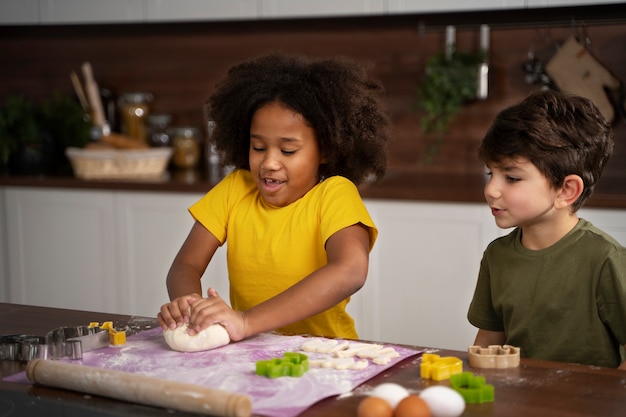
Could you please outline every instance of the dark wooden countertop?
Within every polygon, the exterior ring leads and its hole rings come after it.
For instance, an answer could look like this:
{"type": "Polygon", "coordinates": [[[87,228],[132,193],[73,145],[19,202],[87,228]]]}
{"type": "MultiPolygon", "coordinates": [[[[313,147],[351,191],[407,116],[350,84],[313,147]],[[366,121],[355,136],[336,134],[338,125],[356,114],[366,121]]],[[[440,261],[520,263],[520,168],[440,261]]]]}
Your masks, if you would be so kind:
{"type": "MultiPolygon", "coordinates": [[[[466,352],[440,350],[436,352],[443,356],[455,356],[464,360],[464,369],[485,377],[487,383],[495,386],[495,402],[479,404],[468,404],[463,416],[525,416],[575,417],[585,416],[622,417],[626,408],[626,372],[620,370],[538,360],[522,359],[519,367],[510,369],[478,369],[469,367],[466,352]]],[[[41,415],[52,416],[77,415],[76,410],[82,410],[92,416],[186,416],[191,414],[128,403],[59,389],[0,381],[0,412],[6,404],[13,407],[17,415],[41,415]]],[[[44,334],[57,327],[85,325],[92,321],[113,321],[116,328],[129,328],[129,334],[156,326],[156,319],[104,313],[80,311],[0,303],[0,333],[44,334]]],[[[395,382],[416,393],[431,385],[449,385],[448,381],[435,382],[420,378],[419,366],[421,359],[417,357],[403,361],[365,383],[372,387],[384,382],[395,382]]],[[[363,397],[359,394],[328,398],[318,402],[302,413],[300,417],[327,416],[355,416],[357,406],[363,397]]],[[[0,360],[0,376],[4,378],[25,369],[25,363],[0,360]]]]}
{"type": "MultiPolygon", "coordinates": [[[[484,203],[483,190],[484,177],[480,175],[425,174],[408,171],[392,171],[378,184],[364,184],[359,187],[362,197],[372,199],[466,203],[484,203]]],[[[83,180],[68,176],[28,176],[0,175],[0,186],[56,188],[134,191],[198,193],[204,194],[217,183],[202,172],[179,172],[173,171],[158,179],[136,180],[83,180]]],[[[589,207],[626,209],[626,182],[619,179],[603,178],[596,188],[595,192],[585,206],[589,207]]]]}

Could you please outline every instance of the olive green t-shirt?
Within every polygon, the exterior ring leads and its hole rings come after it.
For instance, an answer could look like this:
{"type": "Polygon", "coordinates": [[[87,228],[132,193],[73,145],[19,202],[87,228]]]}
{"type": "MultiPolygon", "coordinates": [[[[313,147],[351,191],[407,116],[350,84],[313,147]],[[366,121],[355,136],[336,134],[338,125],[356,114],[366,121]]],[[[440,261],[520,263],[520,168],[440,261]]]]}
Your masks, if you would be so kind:
{"type": "Polygon", "coordinates": [[[475,293],[468,312],[468,321],[480,329],[505,332],[506,344],[520,347],[523,357],[614,367],[620,365],[620,346],[626,343],[626,249],[609,236],[582,218],[575,227],[556,244],[541,250],[529,250],[521,245],[521,229],[517,228],[508,235],[493,241],[484,252],[475,293]]]}

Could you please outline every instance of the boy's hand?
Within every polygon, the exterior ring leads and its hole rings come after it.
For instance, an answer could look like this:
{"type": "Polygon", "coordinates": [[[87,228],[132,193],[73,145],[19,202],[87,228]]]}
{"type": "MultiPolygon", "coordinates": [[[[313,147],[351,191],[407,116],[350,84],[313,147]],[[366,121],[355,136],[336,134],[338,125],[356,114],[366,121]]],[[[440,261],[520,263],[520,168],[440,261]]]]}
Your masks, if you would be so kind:
{"type": "Polygon", "coordinates": [[[232,309],[219,295],[214,289],[209,288],[208,292],[208,298],[199,298],[192,301],[191,306],[191,315],[189,321],[189,327],[188,334],[193,336],[202,330],[213,324],[221,324],[228,331],[231,341],[239,341],[245,337],[245,330],[244,317],[243,313],[232,309]]]}
{"type": "Polygon", "coordinates": [[[197,299],[201,299],[200,294],[189,294],[191,295],[181,296],[162,306],[157,316],[159,324],[164,331],[168,329],[175,329],[190,321],[190,305],[197,299]]]}

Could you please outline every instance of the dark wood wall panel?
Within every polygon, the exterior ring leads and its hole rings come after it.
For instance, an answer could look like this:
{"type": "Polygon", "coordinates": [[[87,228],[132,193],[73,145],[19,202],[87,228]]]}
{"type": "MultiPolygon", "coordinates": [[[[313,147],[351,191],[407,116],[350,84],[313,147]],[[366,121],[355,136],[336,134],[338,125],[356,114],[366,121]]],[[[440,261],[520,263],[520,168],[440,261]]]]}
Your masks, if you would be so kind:
{"type": "MultiPolygon", "coordinates": [[[[323,56],[342,54],[370,62],[372,73],[385,84],[386,102],[394,124],[394,139],[390,154],[390,166],[394,172],[470,176],[480,175],[482,168],[475,156],[475,150],[482,136],[499,110],[518,101],[537,86],[525,84],[522,64],[530,50],[545,63],[553,56],[558,46],[576,29],[584,27],[591,40],[593,54],[621,80],[626,80],[626,17],[622,8],[601,9],[603,18],[586,22],[584,9],[575,9],[564,16],[554,12],[550,14],[512,12],[366,18],[316,19],[241,22],[68,26],[0,27],[0,100],[10,94],[21,93],[35,99],[48,98],[55,90],[71,94],[70,71],[80,71],[81,62],[91,61],[97,82],[116,93],[127,91],[148,91],[154,94],[153,113],[172,113],[175,124],[203,125],[202,103],[211,93],[215,82],[222,77],[231,65],[272,50],[323,56]],[[490,90],[489,99],[468,104],[448,132],[443,146],[431,165],[421,164],[422,154],[432,140],[420,132],[421,113],[415,109],[416,87],[422,77],[426,60],[444,47],[444,26],[457,23],[458,50],[475,51],[478,45],[480,23],[491,23],[490,90]]],[[[626,130],[621,119],[615,123],[617,141],[616,154],[605,175],[620,188],[626,181],[626,130]]]]}

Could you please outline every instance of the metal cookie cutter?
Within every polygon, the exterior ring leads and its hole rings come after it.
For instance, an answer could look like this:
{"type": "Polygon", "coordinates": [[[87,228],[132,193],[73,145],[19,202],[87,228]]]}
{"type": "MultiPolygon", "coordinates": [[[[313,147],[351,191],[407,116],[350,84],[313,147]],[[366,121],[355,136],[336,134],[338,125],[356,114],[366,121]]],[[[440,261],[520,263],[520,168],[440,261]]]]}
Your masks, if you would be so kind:
{"type": "Polygon", "coordinates": [[[0,360],[29,361],[33,359],[59,359],[65,357],[73,359],[82,359],[82,353],[109,346],[109,330],[98,327],[77,326],[79,327],[63,327],[52,330],[45,336],[26,335],[22,334],[0,335],[0,360]]]}
{"type": "Polygon", "coordinates": [[[39,357],[44,359],[47,355],[47,350],[45,347],[45,340],[37,336],[14,334],[0,336],[0,360],[22,360],[22,358],[35,358],[39,357]]]}
{"type": "Polygon", "coordinates": [[[48,346],[48,354],[50,359],[59,359],[64,357],[68,357],[72,359],[81,359],[83,353],[109,346],[109,331],[98,327],[78,326],[76,327],[60,327],[49,332],[46,337],[46,342],[48,346]]]}

